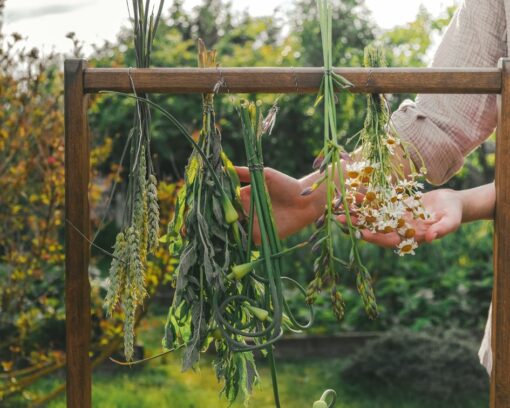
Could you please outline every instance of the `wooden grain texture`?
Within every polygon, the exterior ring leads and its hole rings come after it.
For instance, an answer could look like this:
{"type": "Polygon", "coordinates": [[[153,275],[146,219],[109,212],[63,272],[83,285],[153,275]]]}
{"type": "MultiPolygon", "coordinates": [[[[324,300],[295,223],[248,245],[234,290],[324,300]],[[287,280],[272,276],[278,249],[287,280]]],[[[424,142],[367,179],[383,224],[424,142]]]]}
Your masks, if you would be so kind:
{"type": "Polygon", "coordinates": [[[510,408],[510,239],[508,235],[510,230],[510,168],[508,161],[510,154],[510,59],[504,59],[499,62],[502,78],[502,93],[498,97],[498,119],[496,149],[496,173],[495,177],[496,189],[496,202],[494,248],[494,279],[492,319],[492,335],[493,367],[491,379],[491,393],[490,404],[491,408],[510,408]]]}
{"type": "Polygon", "coordinates": [[[83,72],[86,67],[85,60],[73,59],[65,61],[65,203],[65,215],[66,219],[65,236],[65,261],[66,335],[66,378],[67,408],[91,408],[91,365],[89,356],[91,329],[90,285],[88,274],[90,245],[78,231],[89,237],[90,231],[88,193],[90,161],[89,141],[87,119],[87,98],[84,93],[83,84],[83,72]]]}
{"type": "MultiPolygon", "coordinates": [[[[323,72],[323,68],[220,68],[216,69],[176,68],[129,69],[124,68],[93,68],[85,70],[85,91],[91,93],[108,90],[112,91],[131,92],[130,73],[138,92],[157,93],[197,93],[214,91],[216,84],[222,85],[217,89],[222,93],[316,93],[319,89],[323,72]]],[[[501,76],[497,68],[449,68],[441,69],[423,68],[419,69],[401,68],[386,68],[372,69],[342,68],[334,70],[353,83],[352,92],[407,93],[439,93],[492,94],[499,93],[501,88],[501,76]]]]}

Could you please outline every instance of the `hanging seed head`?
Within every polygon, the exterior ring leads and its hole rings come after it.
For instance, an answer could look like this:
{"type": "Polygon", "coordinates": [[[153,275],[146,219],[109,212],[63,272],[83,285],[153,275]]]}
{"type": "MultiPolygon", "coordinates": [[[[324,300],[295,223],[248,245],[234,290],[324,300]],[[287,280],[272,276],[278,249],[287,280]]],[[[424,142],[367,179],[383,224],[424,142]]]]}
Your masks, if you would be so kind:
{"type": "Polygon", "coordinates": [[[365,47],[364,54],[364,66],[368,68],[372,68],[385,67],[387,66],[384,50],[381,46],[370,45],[365,47]]]}
{"type": "Polygon", "coordinates": [[[306,196],[310,195],[313,191],[312,187],[310,186],[306,188],[299,194],[302,196],[306,196]]]}
{"type": "Polygon", "coordinates": [[[310,282],[307,288],[306,293],[306,298],[305,300],[307,304],[312,304],[315,302],[317,295],[320,291],[322,287],[322,280],[319,274],[316,274],[315,278],[311,281],[310,282]]]}
{"type": "MultiPolygon", "coordinates": [[[[324,252],[323,256],[322,254],[321,257],[321,265],[324,269],[325,268],[329,265],[330,260],[330,256],[329,252],[324,252]]],[[[327,271],[326,272],[327,274],[327,271]]]]}
{"type": "Polygon", "coordinates": [[[151,174],[147,182],[147,196],[148,218],[148,249],[153,253],[157,248],[159,244],[159,217],[160,219],[158,200],[157,184],[157,180],[155,176],[151,174]]]}
{"type": "Polygon", "coordinates": [[[331,290],[331,297],[332,309],[337,319],[340,320],[343,318],[345,309],[345,303],[341,294],[334,285],[331,290]]]}
{"type": "Polygon", "coordinates": [[[315,242],[321,233],[323,231],[317,230],[310,236],[309,240],[308,238],[308,243],[311,243],[315,242]]]}
{"type": "Polygon", "coordinates": [[[324,225],[325,219],[325,214],[323,214],[317,219],[315,223],[316,227],[316,228],[320,228],[324,225]]]}
{"type": "Polygon", "coordinates": [[[269,111],[267,115],[264,119],[262,123],[262,131],[270,136],[272,132],[276,122],[276,117],[279,109],[277,105],[273,105],[273,106],[269,111]]]}
{"type": "Polygon", "coordinates": [[[311,253],[317,253],[322,249],[323,241],[326,237],[323,238],[315,243],[312,247],[311,251],[313,252],[311,253]]]}
{"type": "Polygon", "coordinates": [[[142,146],[140,156],[137,179],[138,183],[136,192],[134,212],[133,224],[138,233],[139,250],[138,251],[142,262],[145,266],[147,253],[149,229],[148,222],[148,201],[146,183],[146,179],[145,179],[147,170],[146,163],[145,146],[142,146]]]}
{"type": "Polygon", "coordinates": [[[140,243],[138,231],[134,227],[129,227],[127,233],[127,247],[129,251],[129,255],[128,284],[131,289],[131,297],[135,303],[133,306],[135,307],[142,304],[144,299],[147,295],[145,284],[145,277],[144,268],[140,256],[140,243]]]}
{"type": "Polygon", "coordinates": [[[330,160],[330,155],[328,155],[321,163],[319,167],[319,171],[321,174],[325,172],[328,167],[330,160]]]}
{"type": "Polygon", "coordinates": [[[356,274],[356,283],[358,291],[362,298],[364,305],[365,310],[368,316],[373,320],[378,314],[378,310],[375,295],[373,289],[370,275],[367,269],[362,265],[354,264],[350,267],[356,274]]]}
{"type": "Polygon", "coordinates": [[[319,182],[315,182],[310,186],[306,188],[301,192],[301,196],[307,196],[314,192],[319,186],[320,184],[319,182]]]}
{"type": "Polygon", "coordinates": [[[322,266],[322,262],[321,257],[315,259],[313,269],[314,274],[317,275],[319,274],[322,266]]]}
{"type": "Polygon", "coordinates": [[[316,400],[318,401],[315,401],[312,408],[328,408],[328,404],[324,401],[320,400],[316,400]]]}
{"type": "Polygon", "coordinates": [[[333,209],[334,211],[338,211],[343,204],[343,201],[341,196],[338,196],[334,198],[333,203],[333,209]]]}
{"type": "Polygon", "coordinates": [[[105,296],[104,306],[109,316],[113,314],[114,310],[118,303],[126,280],[126,266],[127,262],[126,255],[126,241],[123,232],[119,232],[116,238],[116,241],[114,246],[113,259],[110,267],[109,276],[109,284],[106,297],[105,296]]]}
{"type": "Polygon", "coordinates": [[[124,312],[124,351],[125,357],[127,361],[131,361],[133,359],[134,349],[134,338],[135,316],[135,304],[129,285],[124,289],[124,295],[122,301],[124,312]]]}

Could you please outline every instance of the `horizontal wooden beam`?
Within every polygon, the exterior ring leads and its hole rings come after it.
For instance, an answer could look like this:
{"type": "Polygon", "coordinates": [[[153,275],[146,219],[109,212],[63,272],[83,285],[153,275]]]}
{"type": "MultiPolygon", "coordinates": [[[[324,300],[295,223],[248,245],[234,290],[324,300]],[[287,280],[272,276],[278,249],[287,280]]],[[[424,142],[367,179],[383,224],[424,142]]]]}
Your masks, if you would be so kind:
{"type": "MultiPolygon", "coordinates": [[[[132,92],[130,75],[138,92],[157,93],[202,93],[216,90],[221,93],[314,93],[318,91],[323,73],[323,68],[225,68],[209,69],[187,68],[161,68],[139,69],[115,68],[89,68],[84,71],[84,89],[87,94],[102,91],[132,92]]],[[[334,71],[342,75],[354,84],[351,92],[364,93],[422,93],[469,94],[496,94],[501,92],[501,71],[496,68],[383,68],[374,69],[353,68],[339,68],[334,71]]]]}

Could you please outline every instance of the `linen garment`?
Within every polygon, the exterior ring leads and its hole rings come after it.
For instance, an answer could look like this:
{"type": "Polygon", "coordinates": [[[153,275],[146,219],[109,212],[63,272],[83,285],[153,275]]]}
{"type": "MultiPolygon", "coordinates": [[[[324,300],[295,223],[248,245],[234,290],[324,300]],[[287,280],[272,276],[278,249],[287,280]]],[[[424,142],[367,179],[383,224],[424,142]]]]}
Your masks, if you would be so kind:
{"type": "MultiPolygon", "coordinates": [[[[495,129],[497,121],[496,95],[419,95],[414,102],[409,100],[404,101],[392,117],[395,128],[402,139],[410,142],[419,153],[410,151],[413,161],[420,167],[422,156],[428,171],[427,177],[430,182],[437,185],[442,184],[452,177],[463,165],[465,156],[482,143],[495,129]]],[[[431,67],[497,67],[498,60],[509,55],[509,44],[507,40],[507,27],[510,27],[510,0],[465,0],[458,9],[446,31],[432,62],[431,67]]],[[[490,375],[492,368],[491,336],[491,310],[490,308],[484,336],[479,353],[480,362],[484,365],[490,375]]]]}

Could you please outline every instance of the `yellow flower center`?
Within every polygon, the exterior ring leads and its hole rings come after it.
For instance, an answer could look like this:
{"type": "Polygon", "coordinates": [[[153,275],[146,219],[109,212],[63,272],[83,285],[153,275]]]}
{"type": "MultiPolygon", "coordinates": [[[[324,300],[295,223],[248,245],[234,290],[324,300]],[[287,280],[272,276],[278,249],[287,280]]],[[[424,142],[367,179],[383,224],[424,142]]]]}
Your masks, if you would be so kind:
{"type": "Polygon", "coordinates": [[[367,192],[367,193],[365,197],[366,200],[370,202],[376,199],[376,194],[374,192],[371,191],[367,192]]]}
{"type": "Polygon", "coordinates": [[[413,247],[412,245],[408,244],[406,245],[405,245],[401,248],[401,252],[404,253],[408,253],[412,251],[413,247]]]}

